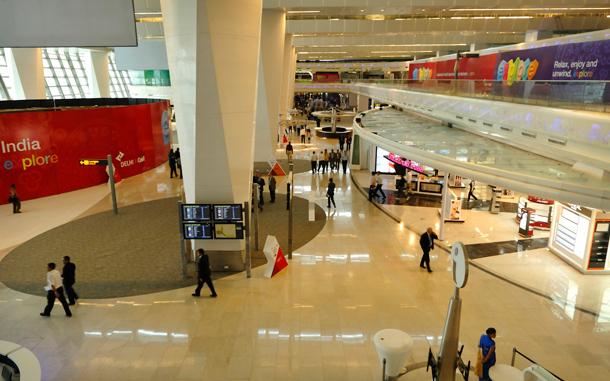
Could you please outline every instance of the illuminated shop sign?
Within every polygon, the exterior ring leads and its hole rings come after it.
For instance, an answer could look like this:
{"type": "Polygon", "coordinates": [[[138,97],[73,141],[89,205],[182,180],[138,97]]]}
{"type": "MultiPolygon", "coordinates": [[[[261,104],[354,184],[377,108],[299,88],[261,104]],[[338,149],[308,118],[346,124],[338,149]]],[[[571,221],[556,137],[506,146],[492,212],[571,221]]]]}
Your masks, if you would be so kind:
{"type": "Polygon", "coordinates": [[[413,170],[419,173],[423,173],[424,171],[422,167],[418,166],[413,162],[409,160],[405,160],[405,159],[399,156],[392,153],[389,153],[389,154],[386,158],[391,161],[395,163],[405,167],[408,169],[413,170]]]}

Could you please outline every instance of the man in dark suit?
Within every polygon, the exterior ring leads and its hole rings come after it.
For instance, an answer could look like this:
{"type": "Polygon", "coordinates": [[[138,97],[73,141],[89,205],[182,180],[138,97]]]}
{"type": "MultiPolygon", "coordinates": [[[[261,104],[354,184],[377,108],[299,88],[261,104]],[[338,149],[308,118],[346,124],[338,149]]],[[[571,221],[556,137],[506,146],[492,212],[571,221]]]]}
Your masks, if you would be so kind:
{"type": "Polygon", "coordinates": [[[63,285],[67,295],[69,301],[69,305],[75,305],[77,299],[80,299],[73,288],[75,281],[75,264],[71,263],[69,256],[65,256],[61,259],[64,265],[62,271],[63,285]]]}
{"type": "Polygon", "coordinates": [[[438,236],[434,233],[432,228],[430,226],[425,233],[421,235],[420,241],[420,245],[423,251],[423,255],[420,263],[420,267],[425,268],[427,267],[429,273],[431,273],[429,253],[431,249],[434,249],[434,239],[438,239],[438,236]],[[423,265],[425,261],[426,266],[423,265]]]}
{"type": "Polygon", "coordinates": [[[205,253],[204,255],[204,251],[201,247],[197,252],[199,257],[198,266],[198,285],[195,291],[192,295],[197,297],[200,296],[200,292],[204,283],[206,283],[210,289],[212,293],[209,297],[217,297],[211,278],[211,272],[209,262],[209,258],[205,253]]]}

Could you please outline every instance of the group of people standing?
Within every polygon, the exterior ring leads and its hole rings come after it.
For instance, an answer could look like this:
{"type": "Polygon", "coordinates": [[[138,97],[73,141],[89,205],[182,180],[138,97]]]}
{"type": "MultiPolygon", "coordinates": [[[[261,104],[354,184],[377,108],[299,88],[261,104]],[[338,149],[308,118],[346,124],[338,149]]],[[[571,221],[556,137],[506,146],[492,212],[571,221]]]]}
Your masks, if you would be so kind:
{"type": "Polygon", "coordinates": [[[335,151],[332,148],[330,153],[326,148],[323,153],[322,151],[319,156],[315,151],[312,154],[310,159],[311,161],[311,167],[312,173],[319,173],[320,171],[324,174],[327,170],[332,171],[339,171],[339,163],[341,163],[343,168],[343,173],[345,174],[347,170],[347,166],[349,159],[349,152],[344,150],[342,154],[340,150],[335,151]]]}
{"type": "MultiPolygon", "coordinates": [[[[266,183],[264,179],[258,171],[254,171],[253,180],[253,184],[257,184],[259,193],[258,205],[260,210],[264,204],[264,198],[263,194],[266,183]]],[[[277,185],[276,179],[271,172],[269,175],[269,183],[268,187],[270,194],[270,202],[273,203],[275,202],[275,193],[277,185]]]]}

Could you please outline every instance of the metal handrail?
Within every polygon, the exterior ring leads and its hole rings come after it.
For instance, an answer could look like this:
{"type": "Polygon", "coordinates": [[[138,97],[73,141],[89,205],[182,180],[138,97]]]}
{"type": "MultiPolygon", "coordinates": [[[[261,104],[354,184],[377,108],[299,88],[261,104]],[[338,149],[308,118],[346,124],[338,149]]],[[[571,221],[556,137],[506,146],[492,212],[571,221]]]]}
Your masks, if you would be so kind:
{"type": "Polygon", "coordinates": [[[517,347],[513,347],[513,352],[511,362],[511,366],[514,366],[515,360],[516,355],[517,353],[532,363],[539,366],[544,369],[559,380],[562,381],[566,381],[561,378],[542,366],[522,353],[515,348],[517,347]]]}

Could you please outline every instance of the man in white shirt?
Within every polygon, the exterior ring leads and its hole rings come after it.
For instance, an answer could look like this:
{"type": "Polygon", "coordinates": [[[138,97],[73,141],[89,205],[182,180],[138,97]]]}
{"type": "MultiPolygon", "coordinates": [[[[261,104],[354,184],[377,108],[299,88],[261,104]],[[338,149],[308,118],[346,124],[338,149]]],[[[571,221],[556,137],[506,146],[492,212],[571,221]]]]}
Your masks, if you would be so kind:
{"type": "Polygon", "coordinates": [[[375,196],[377,196],[377,192],[380,191],[383,198],[383,199],[387,199],[386,198],[385,194],[382,189],[383,180],[381,175],[380,172],[377,172],[376,181],[375,196]]]}
{"type": "Polygon", "coordinates": [[[71,317],[72,315],[67,302],[64,295],[63,288],[62,279],[60,273],[55,269],[56,267],[55,263],[48,263],[47,268],[47,285],[44,290],[47,290],[47,305],[44,310],[44,312],[39,314],[45,317],[49,317],[54,305],[55,299],[59,299],[65,311],[67,317],[71,317]]]}
{"type": "Polygon", "coordinates": [[[342,164],[343,168],[343,172],[345,175],[346,171],[349,158],[347,151],[344,151],[344,152],[341,157],[342,164]]]}
{"type": "Polygon", "coordinates": [[[314,151],[311,156],[311,165],[312,173],[316,173],[317,163],[318,159],[318,155],[314,151]]]}

